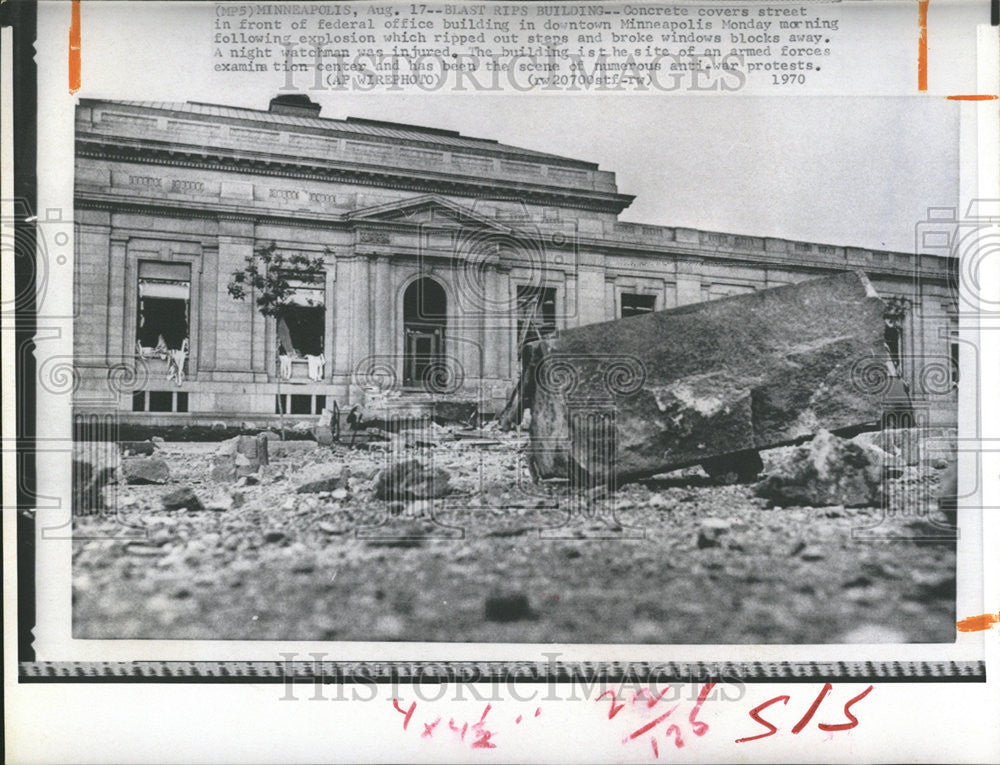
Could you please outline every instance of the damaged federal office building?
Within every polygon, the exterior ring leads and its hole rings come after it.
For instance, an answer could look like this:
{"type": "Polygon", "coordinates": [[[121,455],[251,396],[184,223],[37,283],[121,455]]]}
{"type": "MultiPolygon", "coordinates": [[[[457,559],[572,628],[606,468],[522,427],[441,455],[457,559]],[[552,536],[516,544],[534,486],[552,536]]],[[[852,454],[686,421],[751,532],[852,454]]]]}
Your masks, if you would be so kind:
{"type": "MultiPolygon", "coordinates": [[[[618,412],[612,438],[624,476],[657,472],[644,454],[671,452],[670,464],[695,464],[710,455],[793,441],[818,430],[870,425],[899,402],[921,409],[928,425],[955,426],[958,346],[954,261],[945,251],[912,254],[620,221],[634,197],[619,188],[612,168],[433,127],[329,115],[304,95],[281,95],[257,109],[193,102],[175,104],[82,99],[77,109],[75,157],[77,415],[112,411],[119,425],[161,432],[202,426],[232,432],[316,422],[319,414],[378,406],[416,415],[484,422],[503,417],[519,425],[529,409],[538,440],[561,439],[573,410],[618,412]],[[132,368],[131,387],[109,399],[109,369],[132,368]]],[[[535,459],[542,475],[566,469],[558,450],[535,459]]],[[[600,455],[576,455],[572,461],[599,469],[600,455]]]]}

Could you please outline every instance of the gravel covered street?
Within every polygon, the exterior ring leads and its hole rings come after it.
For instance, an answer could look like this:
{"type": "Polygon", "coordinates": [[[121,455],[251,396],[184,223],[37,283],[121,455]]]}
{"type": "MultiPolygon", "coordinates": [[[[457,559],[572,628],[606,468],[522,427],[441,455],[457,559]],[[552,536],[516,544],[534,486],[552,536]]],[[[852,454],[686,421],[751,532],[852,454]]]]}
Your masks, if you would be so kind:
{"type": "MultiPolygon", "coordinates": [[[[954,543],[908,541],[858,542],[851,531],[880,521],[879,508],[777,507],[754,495],[752,485],[716,485],[696,468],[623,487],[601,512],[577,512],[568,520],[566,489],[532,485],[523,457],[524,439],[492,432],[487,439],[451,440],[448,433],[427,454],[451,476],[446,498],[391,505],[374,497],[375,479],[392,454],[407,456],[405,438],[354,449],[303,442],[272,443],[270,464],[233,483],[212,479],[210,461],[218,443],[164,443],[155,452],[170,468],[166,484],[116,485],[104,490],[117,498],[121,521],[107,514],[77,517],[74,553],[74,636],[81,638],[360,640],[640,643],[805,643],[952,640],[954,633],[954,543]],[[205,509],[164,509],[162,497],[188,486],[205,509]],[[301,494],[295,490],[306,483],[331,478],[301,494]],[[122,520],[135,526],[124,541],[122,520]]],[[[929,521],[904,515],[878,525],[879,533],[919,532],[929,521]]],[[[897,481],[934,488],[941,472],[927,466],[907,469],[897,481]]]]}

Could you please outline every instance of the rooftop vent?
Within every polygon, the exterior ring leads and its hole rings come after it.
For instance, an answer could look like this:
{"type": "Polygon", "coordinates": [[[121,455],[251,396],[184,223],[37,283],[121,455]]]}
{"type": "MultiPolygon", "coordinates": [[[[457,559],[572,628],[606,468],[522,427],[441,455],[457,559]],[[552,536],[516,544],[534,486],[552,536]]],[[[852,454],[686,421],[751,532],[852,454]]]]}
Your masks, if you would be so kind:
{"type": "Polygon", "coordinates": [[[284,94],[272,98],[269,104],[268,112],[278,114],[306,116],[318,117],[322,106],[312,101],[306,94],[284,94]]]}

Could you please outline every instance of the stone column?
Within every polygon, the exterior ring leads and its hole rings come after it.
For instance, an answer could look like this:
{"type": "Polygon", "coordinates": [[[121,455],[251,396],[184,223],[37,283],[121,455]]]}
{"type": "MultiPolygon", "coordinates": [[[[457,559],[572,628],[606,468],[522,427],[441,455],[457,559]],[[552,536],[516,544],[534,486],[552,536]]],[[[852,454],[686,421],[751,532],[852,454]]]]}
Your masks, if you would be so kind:
{"type": "Polygon", "coordinates": [[[677,279],[676,283],[677,305],[685,305],[702,301],[701,288],[701,261],[697,259],[677,259],[676,264],[676,271],[677,279]]]}
{"type": "Polygon", "coordinates": [[[334,302],[335,324],[334,357],[333,362],[334,374],[346,382],[350,382],[350,377],[353,370],[351,365],[354,324],[352,293],[356,288],[353,283],[355,276],[354,265],[357,257],[349,256],[338,260],[338,272],[335,284],[335,298],[334,302]]]}
{"type": "Polygon", "coordinates": [[[584,325],[604,321],[607,317],[605,278],[603,269],[583,268],[578,272],[576,301],[578,309],[577,325],[584,325]]]}
{"type": "MultiPolygon", "coordinates": [[[[130,322],[125,314],[127,303],[125,291],[128,278],[126,269],[128,237],[114,234],[110,238],[110,248],[108,270],[107,315],[107,341],[106,352],[109,362],[122,355],[131,355],[134,349],[126,347],[127,344],[134,342],[134,338],[124,338],[126,326],[134,326],[134,316],[130,322]]],[[[82,298],[85,302],[91,297],[83,294],[82,298]]]]}
{"type": "MultiPolygon", "coordinates": [[[[204,246],[202,256],[202,265],[199,283],[200,301],[198,307],[200,314],[198,324],[199,329],[198,358],[194,360],[199,371],[211,371],[215,369],[216,355],[216,319],[220,290],[225,291],[228,280],[228,274],[225,275],[225,283],[220,285],[218,246],[204,246]]],[[[192,306],[195,304],[192,296],[192,306]]],[[[224,293],[228,299],[228,293],[224,293]]]]}
{"type": "Polygon", "coordinates": [[[392,278],[392,266],[388,257],[384,255],[378,255],[375,261],[374,298],[372,302],[374,315],[374,354],[386,358],[394,353],[394,317],[395,311],[392,278]]]}
{"type": "Polygon", "coordinates": [[[349,365],[352,370],[364,359],[371,355],[370,277],[369,272],[370,263],[367,257],[353,258],[349,263],[349,269],[350,275],[348,279],[351,305],[352,321],[352,341],[349,350],[350,360],[349,365]]]}
{"type": "Polygon", "coordinates": [[[216,335],[216,369],[221,372],[237,373],[241,375],[264,370],[255,365],[258,354],[262,355],[263,347],[255,351],[256,335],[262,335],[262,323],[255,305],[256,295],[249,293],[243,301],[236,301],[229,296],[225,286],[231,273],[245,266],[246,260],[253,252],[252,224],[233,221],[220,221],[220,234],[218,240],[218,267],[219,277],[216,287],[219,296],[213,329],[216,335]]]}

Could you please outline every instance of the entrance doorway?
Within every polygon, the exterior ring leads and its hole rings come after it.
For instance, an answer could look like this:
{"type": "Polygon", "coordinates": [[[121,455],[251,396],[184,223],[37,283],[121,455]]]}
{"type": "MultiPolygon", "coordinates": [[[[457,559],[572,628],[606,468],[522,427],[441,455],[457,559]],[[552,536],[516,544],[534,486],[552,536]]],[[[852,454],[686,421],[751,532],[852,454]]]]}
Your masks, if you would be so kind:
{"type": "Polygon", "coordinates": [[[404,387],[417,387],[427,382],[443,359],[447,309],[447,298],[443,287],[435,280],[425,277],[414,282],[405,290],[403,303],[404,333],[404,360],[403,381],[404,387]]]}

